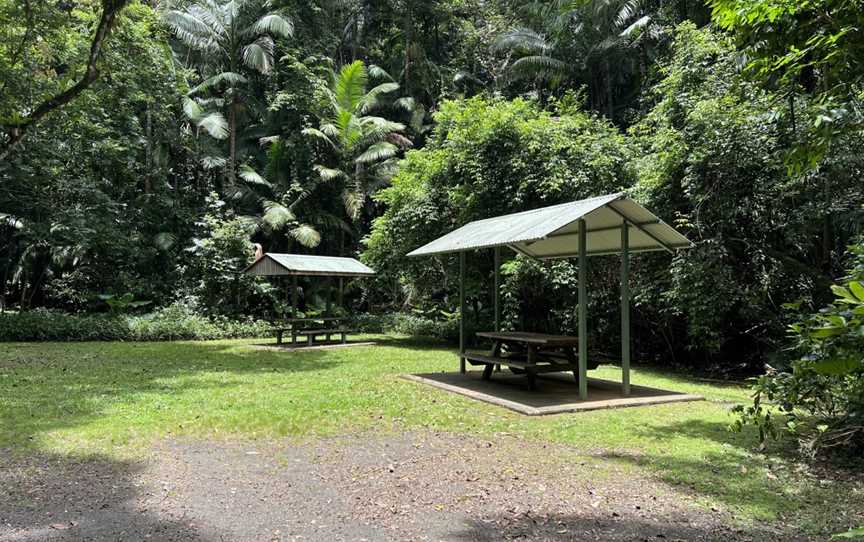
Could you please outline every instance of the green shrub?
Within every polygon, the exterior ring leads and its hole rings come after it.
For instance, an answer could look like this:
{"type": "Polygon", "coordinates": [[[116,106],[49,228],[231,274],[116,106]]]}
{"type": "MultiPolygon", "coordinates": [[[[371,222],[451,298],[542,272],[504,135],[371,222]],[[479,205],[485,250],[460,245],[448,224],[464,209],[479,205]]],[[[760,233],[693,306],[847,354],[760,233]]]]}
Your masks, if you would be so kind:
{"type": "MultiPolygon", "coordinates": [[[[443,102],[435,116],[436,124],[424,148],[408,152],[390,186],[375,197],[387,206],[382,216],[375,220],[362,258],[379,272],[374,280],[366,283],[372,303],[397,307],[408,305],[429,312],[458,312],[458,259],[453,255],[409,259],[404,254],[470,221],[622,190],[635,183],[631,150],[624,136],[607,121],[573,107],[572,100],[557,101],[549,112],[535,101],[478,96],[468,99],[443,102]]],[[[567,329],[575,309],[572,264],[550,264],[532,275],[531,292],[566,292],[566,295],[512,297],[501,307],[508,322],[521,318],[526,329],[567,329]]],[[[492,258],[489,251],[479,251],[466,254],[466,322],[475,327],[491,328],[491,293],[492,258]]],[[[456,323],[439,324],[437,315],[431,320],[409,316],[400,317],[398,328],[414,334],[455,338],[458,334],[456,323]]],[[[524,288],[513,279],[503,293],[524,288]]],[[[592,283],[594,289],[604,288],[609,281],[592,283]]],[[[534,264],[520,259],[510,267],[534,264]]],[[[502,254],[506,261],[514,255],[507,249],[502,254]]]]}
{"type": "Polygon", "coordinates": [[[407,335],[414,337],[439,339],[454,343],[458,341],[459,333],[459,320],[452,318],[442,320],[420,315],[401,313],[388,313],[386,314],[363,314],[354,316],[351,320],[351,328],[359,332],[368,333],[391,333],[407,335]]]}
{"type": "Polygon", "coordinates": [[[787,370],[771,370],[756,381],[753,406],[736,408],[740,416],[735,428],[751,422],[759,428],[761,438],[776,437],[784,430],[798,437],[804,451],[812,455],[832,449],[841,450],[854,454],[864,450],[864,243],[851,247],[855,265],[843,282],[832,287],[835,298],[833,303],[814,313],[806,315],[789,327],[794,351],[798,354],[787,370]]]}
{"type": "Polygon", "coordinates": [[[17,313],[0,313],[0,342],[21,341],[143,341],[200,340],[264,336],[269,335],[269,324],[263,321],[249,320],[232,320],[225,317],[206,317],[196,314],[192,308],[182,304],[175,304],[149,314],[136,316],[113,314],[81,315],[42,309],[17,313]]]}

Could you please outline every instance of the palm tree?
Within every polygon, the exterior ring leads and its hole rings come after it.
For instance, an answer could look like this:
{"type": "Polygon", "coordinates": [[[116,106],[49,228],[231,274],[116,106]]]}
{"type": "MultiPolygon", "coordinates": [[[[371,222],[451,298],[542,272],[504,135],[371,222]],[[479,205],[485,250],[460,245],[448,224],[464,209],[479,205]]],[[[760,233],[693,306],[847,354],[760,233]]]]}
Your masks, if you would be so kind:
{"type": "Polygon", "coordinates": [[[224,116],[203,113],[202,107],[215,106],[228,111],[227,134],[229,138],[229,157],[227,163],[227,175],[229,186],[235,182],[238,114],[242,102],[241,89],[248,81],[244,71],[249,70],[265,75],[270,73],[273,66],[274,38],[293,36],[293,26],[291,20],[275,11],[270,11],[270,2],[266,0],[198,0],[181,10],[170,10],[165,13],[164,19],[178,39],[192,53],[199,53],[196,64],[204,80],[189,92],[189,99],[184,108],[192,120],[217,138],[225,136],[224,116]],[[206,98],[208,92],[215,97],[206,98]]]}
{"type": "Polygon", "coordinates": [[[629,79],[637,69],[643,67],[644,59],[632,54],[632,49],[639,47],[644,51],[645,43],[659,36],[660,28],[653,20],[652,14],[659,7],[649,0],[558,0],[551,3],[530,4],[531,17],[542,31],[521,27],[505,32],[496,39],[493,48],[508,55],[507,75],[512,81],[525,80],[533,81],[539,93],[545,85],[553,90],[566,81],[569,88],[584,82],[594,108],[602,111],[612,120],[615,115],[615,103],[614,90],[619,87],[626,87],[629,79]]]}
{"type": "MultiPolygon", "coordinates": [[[[411,141],[401,134],[405,129],[405,125],[368,114],[382,104],[382,97],[395,91],[400,87],[382,69],[372,66],[368,69],[361,60],[342,67],[338,73],[331,73],[331,84],[327,91],[330,103],[330,111],[317,128],[306,128],[303,133],[323,141],[334,156],[333,167],[316,163],[314,168],[321,182],[342,182],[342,200],[348,216],[355,221],[359,218],[368,197],[387,182],[393,170],[395,157],[401,149],[411,146],[411,141]],[[367,91],[370,75],[375,78],[389,80],[367,91]]],[[[407,107],[412,105],[404,100],[397,100],[394,105],[407,107]]],[[[308,197],[312,189],[308,189],[303,197],[308,197]]]]}

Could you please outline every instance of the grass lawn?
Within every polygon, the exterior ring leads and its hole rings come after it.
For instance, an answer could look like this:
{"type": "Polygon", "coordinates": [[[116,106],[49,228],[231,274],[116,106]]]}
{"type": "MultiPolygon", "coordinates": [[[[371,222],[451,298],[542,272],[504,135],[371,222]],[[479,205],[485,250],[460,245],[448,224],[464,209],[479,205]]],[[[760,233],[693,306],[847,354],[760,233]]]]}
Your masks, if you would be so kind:
{"type": "MultiPolygon", "coordinates": [[[[116,458],[133,457],[166,436],[232,438],[300,437],[366,431],[388,432],[424,428],[488,436],[503,432],[529,440],[565,443],[574,447],[574,459],[591,462],[599,472],[638,472],[661,480],[705,506],[731,510],[741,522],[772,521],[818,533],[827,525],[854,521],[864,508],[864,494],[858,482],[839,472],[813,472],[789,459],[780,449],[764,454],[755,451],[757,441],[753,432],[729,433],[730,406],[748,400],[747,389],[697,382],[673,373],[636,367],[632,376],[633,383],[704,395],[708,401],[535,417],[525,416],[398,378],[399,374],[456,368],[456,352],[439,346],[383,336],[378,346],[289,353],[249,348],[250,341],[151,343],[82,343],[4,344],[0,352],[0,448],[22,453],[34,451],[76,455],[101,454],[116,458]]],[[[618,368],[603,366],[591,375],[618,380],[618,368]]]]}

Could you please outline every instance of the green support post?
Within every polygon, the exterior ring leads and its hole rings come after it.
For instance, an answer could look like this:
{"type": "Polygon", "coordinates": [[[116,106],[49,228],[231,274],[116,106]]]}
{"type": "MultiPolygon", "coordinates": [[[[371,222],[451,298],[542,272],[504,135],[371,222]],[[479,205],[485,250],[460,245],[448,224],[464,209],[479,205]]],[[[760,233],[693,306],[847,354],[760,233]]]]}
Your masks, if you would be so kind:
{"type": "Polygon", "coordinates": [[[338,302],[338,306],[345,314],[344,299],[344,281],[343,277],[339,277],[338,302]]]}
{"type": "Polygon", "coordinates": [[[622,393],[625,397],[630,395],[630,370],[631,354],[630,323],[629,259],[629,225],[626,220],[622,223],[621,236],[621,274],[620,278],[621,286],[621,338],[622,360],[622,393]]]}
{"type": "Polygon", "coordinates": [[[326,282],[326,287],[325,316],[332,316],[332,297],[333,289],[332,278],[328,278],[326,282]]]}
{"type": "MultiPolygon", "coordinates": [[[[493,260],[494,270],[494,304],[494,329],[497,333],[501,331],[500,318],[500,305],[499,301],[500,295],[500,247],[495,247],[493,260]]],[[[494,369],[497,373],[501,371],[501,364],[496,364],[494,369]]]]}
{"type": "Polygon", "coordinates": [[[578,264],[578,361],[579,383],[579,396],[581,400],[587,400],[587,305],[588,301],[586,288],[587,274],[587,236],[585,220],[580,219],[578,223],[579,241],[578,264]]]}
{"type": "Polygon", "coordinates": [[[292,275],[292,303],[291,318],[295,318],[297,314],[298,304],[298,280],[296,275],[292,275]]]}
{"type": "Polygon", "coordinates": [[[497,333],[501,330],[500,323],[500,308],[499,304],[500,290],[500,247],[494,247],[494,296],[493,300],[494,312],[494,328],[497,333]]]}
{"type": "Polygon", "coordinates": [[[459,272],[460,276],[459,285],[459,301],[460,309],[459,332],[460,369],[460,373],[466,373],[466,362],[464,357],[465,349],[465,322],[464,318],[466,310],[465,289],[465,262],[466,258],[464,250],[459,253],[459,272]]]}

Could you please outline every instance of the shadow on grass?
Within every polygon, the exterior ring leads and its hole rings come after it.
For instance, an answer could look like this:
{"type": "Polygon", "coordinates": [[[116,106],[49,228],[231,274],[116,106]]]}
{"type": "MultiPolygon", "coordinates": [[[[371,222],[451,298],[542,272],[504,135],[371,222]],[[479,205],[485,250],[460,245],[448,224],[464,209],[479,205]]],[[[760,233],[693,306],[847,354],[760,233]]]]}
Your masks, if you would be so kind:
{"type": "Polygon", "coordinates": [[[223,540],[209,527],[203,533],[192,525],[189,519],[159,516],[159,501],[165,497],[161,488],[153,488],[150,492],[136,479],[142,469],[139,464],[112,460],[101,457],[75,458],[37,452],[24,455],[0,448],[0,487],[5,488],[0,494],[0,540],[32,541],[55,540],[223,540]]]}
{"type": "Polygon", "coordinates": [[[659,475],[660,479],[686,493],[720,503],[730,510],[744,508],[757,517],[782,520],[793,529],[841,531],[855,525],[841,512],[859,510],[864,504],[864,498],[852,496],[856,477],[860,485],[861,476],[839,469],[820,468],[820,476],[813,476],[803,464],[796,461],[793,444],[787,440],[770,443],[764,454],[754,453],[759,441],[755,429],[747,426],[742,432],[733,432],[723,423],[692,419],[646,430],[642,435],[678,447],[688,445],[680,439],[709,440],[720,444],[723,450],[689,454],[685,457],[660,452],[631,454],[608,451],[602,457],[648,467],[659,475]],[[841,502],[837,495],[846,492],[850,498],[841,502]]]}
{"type": "Polygon", "coordinates": [[[41,433],[82,424],[98,416],[107,398],[118,403],[131,400],[142,394],[181,394],[188,391],[214,389],[241,385],[229,377],[255,374],[293,374],[328,371],[341,363],[339,357],[330,355],[327,351],[287,352],[248,349],[235,344],[171,342],[167,343],[80,343],[65,345],[53,343],[14,345],[0,359],[0,445],[29,448],[41,433]],[[217,382],[194,378],[203,373],[225,373],[228,377],[217,382]]]}
{"type": "Polygon", "coordinates": [[[791,541],[808,539],[786,534],[779,536],[775,533],[756,527],[744,530],[731,528],[720,521],[692,516],[681,516],[631,517],[626,513],[613,518],[612,512],[605,513],[601,511],[597,517],[574,515],[544,515],[535,517],[529,514],[511,515],[501,515],[480,521],[470,520],[465,529],[450,533],[447,539],[480,542],[504,540],[541,540],[549,542],[583,540],[626,541],[676,540],[701,541],[758,541],[778,540],[791,541]]]}
{"type": "Polygon", "coordinates": [[[441,339],[432,337],[410,336],[375,335],[373,340],[377,345],[398,348],[407,348],[425,351],[439,350],[440,351],[451,351],[455,354],[458,350],[458,348],[441,339]]]}

